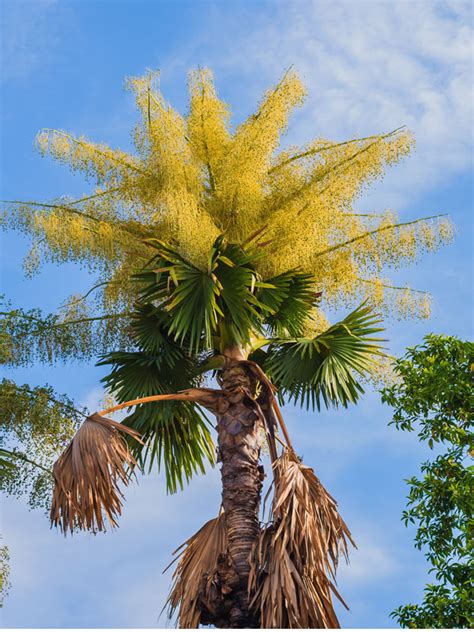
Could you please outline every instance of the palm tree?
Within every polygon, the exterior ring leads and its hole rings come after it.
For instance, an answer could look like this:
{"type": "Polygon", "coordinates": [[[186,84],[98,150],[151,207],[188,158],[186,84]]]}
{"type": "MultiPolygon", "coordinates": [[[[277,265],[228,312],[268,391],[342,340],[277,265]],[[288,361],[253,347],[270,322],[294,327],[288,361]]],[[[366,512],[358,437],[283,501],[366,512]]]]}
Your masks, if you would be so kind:
{"type": "Polygon", "coordinates": [[[339,554],[346,556],[351,536],[333,501],[312,470],[300,462],[279,409],[284,400],[311,409],[355,403],[363,392],[361,379],[377,370],[384,355],[379,336],[381,318],[373,309],[398,309],[404,315],[425,315],[428,295],[395,286],[381,276],[385,266],[413,259],[420,250],[434,248],[452,235],[448,220],[432,217],[400,223],[392,213],[360,214],[351,207],[361,188],[410,151],[413,139],[405,129],[340,143],[318,139],[307,146],[275,153],[291,110],[303,101],[305,90],[295,71],[289,70],[277,86],[265,95],[256,113],[230,133],[228,108],[217,96],[209,70],[198,70],[190,75],[190,110],[184,118],[166,104],[157,88],[155,74],[129,80],[142,117],[134,132],[135,155],[56,131],[44,130],[38,137],[39,148],[94,179],[98,189],[79,200],[61,199],[48,203],[8,202],[6,224],[35,236],[29,267],[48,257],[57,262],[75,260],[101,272],[98,281],[85,296],[71,299],[68,312],[48,328],[49,353],[77,354],[77,336],[84,356],[103,350],[99,364],[112,367],[103,381],[118,403],[88,418],[54,466],[55,486],[50,520],[64,530],[104,530],[107,520],[114,526],[121,511],[120,483],[127,484],[135,467],[164,467],[168,491],[175,492],[208,464],[221,463],[222,499],[220,511],[179,549],[168,609],[185,629],[208,623],[220,627],[338,627],[331,596],[340,598],[334,583],[339,554]],[[270,457],[273,497],[269,522],[259,522],[264,474],[260,452],[266,443],[270,457]],[[321,309],[354,302],[360,305],[331,327],[321,309]],[[123,407],[131,412],[121,424],[106,417],[123,407]],[[84,311],[92,294],[107,313],[84,311]],[[217,447],[212,439],[212,426],[217,430],[217,447]]]}

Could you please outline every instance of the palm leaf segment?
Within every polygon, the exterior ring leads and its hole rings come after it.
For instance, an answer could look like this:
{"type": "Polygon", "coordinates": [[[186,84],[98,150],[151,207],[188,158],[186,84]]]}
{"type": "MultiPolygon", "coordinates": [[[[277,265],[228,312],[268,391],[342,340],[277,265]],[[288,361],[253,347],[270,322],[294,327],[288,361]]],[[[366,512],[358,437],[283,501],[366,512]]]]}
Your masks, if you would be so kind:
{"type": "Polygon", "coordinates": [[[273,340],[270,344],[266,353],[260,352],[260,359],[266,372],[279,389],[281,395],[286,395],[296,403],[320,409],[321,399],[327,407],[340,404],[346,407],[350,403],[354,403],[364,391],[358,378],[369,373],[374,363],[374,357],[383,355],[380,344],[382,339],[372,336],[384,330],[377,324],[381,321],[372,311],[370,306],[363,304],[345,318],[316,337],[273,340]]]}
{"type": "MultiPolygon", "coordinates": [[[[199,380],[196,370],[196,359],[187,354],[171,337],[166,326],[166,314],[159,308],[149,305],[138,308],[132,323],[132,335],[139,349],[135,352],[116,352],[106,355],[99,364],[112,366],[112,371],[102,380],[120,403],[141,397],[178,391],[197,385],[199,380]]],[[[155,463],[164,468],[168,492],[175,492],[198,471],[204,472],[205,464],[214,462],[215,449],[209,430],[208,421],[203,412],[191,402],[166,402],[158,404],[149,404],[137,406],[134,411],[123,423],[139,431],[144,441],[144,447],[134,441],[130,442],[130,449],[142,467],[147,465],[150,470],[155,463]]]]}

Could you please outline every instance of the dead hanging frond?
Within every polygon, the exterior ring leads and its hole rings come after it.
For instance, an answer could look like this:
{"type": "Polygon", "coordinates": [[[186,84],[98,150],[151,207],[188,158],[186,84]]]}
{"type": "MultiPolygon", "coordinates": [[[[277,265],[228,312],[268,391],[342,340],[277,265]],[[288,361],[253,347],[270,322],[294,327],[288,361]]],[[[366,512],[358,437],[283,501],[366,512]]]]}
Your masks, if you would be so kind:
{"type": "Polygon", "coordinates": [[[53,467],[54,487],[50,517],[52,525],[59,526],[64,533],[71,532],[76,528],[90,530],[94,532],[105,530],[105,517],[113,528],[117,523],[116,519],[121,513],[123,495],[119,488],[119,482],[128,485],[130,474],[126,466],[134,467],[136,463],[122,434],[127,433],[135,440],[140,441],[140,434],[136,431],[96,413],[88,417],[53,467]]]}
{"type": "Polygon", "coordinates": [[[354,543],[347,527],[338,512],[335,500],[330,496],[312,470],[300,462],[293,450],[287,448],[276,462],[276,470],[272,525],[262,530],[254,550],[249,581],[249,594],[253,595],[252,606],[259,612],[261,628],[335,628],[340,627],[332,603],[332,593],[345,605],[335,587],[335,574],[340,554],[348,559],[348,542],[354,543]]]}
{"type": "Polygon", "coordinates": [[[178,627],[185,629],[194,629],[199,627],[206,605],[215,602],[217,588],[215,584],[216,574],[220,560],[226,558],[227,542],[224,513],[222,511],[219,516],[207,522],[204,526],[177,549],[172,553],[177,556],[165,571],[178,560],[178,564],[173,574],[173,585],[165,607],[168,606],[168,615],[170,620],[178,610],[178,627]]]}

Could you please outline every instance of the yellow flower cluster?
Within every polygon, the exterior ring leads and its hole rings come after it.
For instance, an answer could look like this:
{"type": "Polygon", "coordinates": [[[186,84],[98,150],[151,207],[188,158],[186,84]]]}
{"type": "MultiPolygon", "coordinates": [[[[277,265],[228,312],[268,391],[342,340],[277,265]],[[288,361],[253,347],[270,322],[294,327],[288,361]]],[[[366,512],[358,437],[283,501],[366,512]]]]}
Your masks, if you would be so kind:
{"type": "MultiPolygon", "coordinates": [[[[68,261],[75,261],[87,264],[90,269],[101,269],[105,260],[112,267],[121,262],[131,248],[137,249],[137,239],[146,235],[140,231],[142,227],[135,228],[132,222],[128,222],[108,219],[102,214],[94,213],[91,204],[88,208],[89,213],[85,214],[78,212],[65,201],[32,211],[30,204],[18,204],[3,219],[3,223],[9,227],[31,234],[34,239],[33,246],[25,262],[25,268],[28,275],[34,274],[43,260],[61,263],[68,261]]],[[[144,246],[140,246],[143,256],[147,255],[148,249],[144,246]]]]}
{"type": "Polygon", "coordinates": [[[59,131],[45,130],[38,135],[38,148],[95,181],[96,193],[80,200],[48,205],[14,205],[7,214],[7,222],[33,234],[37,241],[30,258],[30,265],[41,261],[47,253],[55,261],[80,260],[94,267],[102,263],[102,280],[111,281],[102,294],[105,302],[130,302],[132,290],[127,272],[141,266],[149,255],[146,238],[153,237],[168,241],[196,266],[206,267],[210,248],[218,234],[225,234],[228,240],[242,245],[250,240],[263,251],[257,269],[264,279],[295,268],[311,273],[328,306],[366,297],[382,309],[391,309],[403,316],[423,317],[429,313],[429,298],[425,294],[392,286],[383,277],[385,266],[398,267],[415,259],[420,252],[433,250],[452,239],[453,227],[445,217],[401,222],[394,213],[362,214],[353,209],[355,200],[367,186],[411,151],[414,138],[405,130],[337,143],[320,137],[305,147],[276,152],[292,110],[303,103],[306,91],[296,72],[289,70],[275,88],[265,94],[255,114],[231,132],[229,107],[218,98],[210,70],[200,69],[189,74],[190,105],[186,117],[175,111],[161,96],[156,72],[128,80],[128,88],[133,92],[140,116],[134,135],[135,155],[59,131]]]}
{"type": "Polygon", "coordinates": [[[307,322],[306,327],[305,336],[309,337],[313,337],[318,335],[322,333],[328,329],[330,325],[329,321],[321,309],[315,308],[307,322]]]}
{"type": "Polygon", "coordinates": [[[388,355],[377,357],[371,365],[369,373],[365,376],[360,377],[361,381],[373,384],[380,388],[392,385],[401,380],[394,369],[395,365],[394,358],[388,355]]]}
{"type": "Polygon", "coordinates": [[[432,299],[431,295],[427,292],[412,289],[408,287],[403,287],[395,286],[388,280],[384,280],[380,278],[375,278],[371,280],[367,279],[357,279],[360,283],[359,287],[360,297],[367,300],[384,314],[388,315],[392,314],[404,319],[406,318],[425,319],[430,317],[432,299]]]}
{"type": "Polygon", "coordinates": [[[90,178],[96,181],[98,185],[106,184],[111,186],[126,185],[134,175],[142,172],[137,158],[119,150],[113,150],[103,144],[96,144],[89,141],[84,137],[76,138],[60,130],[42,130],[38,135],[36,141],[37,147],[42,155],[49,154],[61,163],[69,165],[72,170],[82,172],[90,178]]]}
{"type": "Polygon", "coordinates": [[[268,194],[267,183],[267,176],[273,154],[277,148],[282,134],[286,129],[290,112],[298,105],[302,104],[305,94],[305,89],[296,73],[289,71],[274,89],[266,93],[256,113],[252,115],[241,125],[236,130],[220,163],[216,168],[215,185],[216,208],[223,227],[228,234],[231,241],[241,242],[268,220],[265,211],[265,199],[268,194]]]}
{"type": "Polygon", "coordinates": [[[227,105],[220,100],[217,96],[213,82],[212,73],[207,69],[200,69],[190,73],[189,78],[190,106],[187,121],[187,134],[193,151],[197,160],[207,169],[207,179],[205,183],[211,190],[215,190],[215,174],[227,153],[231,137],[229,129],[230,111],[227,105]]]}

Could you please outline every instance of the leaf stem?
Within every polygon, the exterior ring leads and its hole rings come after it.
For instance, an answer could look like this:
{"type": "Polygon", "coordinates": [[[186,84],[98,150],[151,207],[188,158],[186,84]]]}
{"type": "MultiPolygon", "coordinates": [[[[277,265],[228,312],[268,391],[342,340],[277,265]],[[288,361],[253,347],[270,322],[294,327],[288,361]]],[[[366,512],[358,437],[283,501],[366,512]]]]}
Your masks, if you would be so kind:
{"type": "MultiPolygon", "coordinates": [[[[430,294],[429,292],[410,288],[408,287],[389,285],[391,284],[383,284],[381,285],[385,288],[397,290],[406,291],[407,290],[411,292],[418,293],[426,295],[430,294]]],[[[358,281],[361,282],[368,284],[374,284],[375,280],[366,279],[358,278],[358,281]]]]}
{"type": "Polygon", "coordinates": [[[52,472],[46,468],[34,461],[30,459],[23,454],[18,452],[2,449],[2,452],[6,452],[12,457],[30,464],[42,470],[52,476],[52,472]]]}
{"type": "MultiPolygon", "coordinates": [[[[62,322],[56,323],[51,325],[52,328],[67,326],[74,324],[78,324],[83,322],[87,322],[117,318],[123,318],[134,315],[132,312],[123,312],[118,314],[107,314],[100,316],[90,317],[62,322]]],[[[0,311],[0,316],[9,316],[13,315],[24,319],[29,320],[40,323],[44,323],[44,320],[27,314],[17,313],[16,314],[17,310],[13,310],[9,312],[0,311]]]]}
{"type": "MultiPolygon", "coordinates": [[[[111,162],[114,162],[133,170],[143,175],[149,176],[149,173],[128,162],[109,155],[105,152],[101,150],[95,145],[92,143],[86,143],[60,130],[45,128],[42,131],[48,134],[56,134],[65,138],[78,145],[89,149],[102,156],[111,162]]],[[[114,152],[111,148],[110,151],[114,152]]]]}
{"type": "Polygon", "coordinates": [[[339,147],[345,146],[349,144],[371,140],[377,139],[377,141],[386,139],[397,133],[406,126],[402,126],[384,135],[374,135],[366,137],[357,138],[343,142],[320,146],[320,147],[313,148],[290,157],[281,163],[271,168],[267,173],[270,174],[292,162],[313,155],[339,147]]]}
{"type": "Polygon", "coordinates": [[[380,227],[371,231],[364,233],[344,242],[342,242],[331,247],[314,255],[314,259],[356,242],[375,234],[401,227],[415,224],[437,218],[447,216],[447,214],[439,214],[405,222],[403,222],[380,227]]]}
{"type": "Polygon", "coordinates": [[[161,401],[194,401],[198,403],[200,399],[207,394],[221,395],[223,391],[216,389],[206,389],[192,388],[177,393],[169,394],[162,394],[139,398],[127,401],[112,407],[106,409],[98,413],[100,416],[104,416],[122,409],[126,407],[134,406],[140,404],[161,401]]]}
{"type": "Polygon", "coordinates": [[[273,399],[273,406],[282,431],[288,448],[293,449],[292,443],[285,423],[282,415],[281,410],[275,397],[273,399]]]}
{"type": "MultiPolygon", "coordinates": [[[[76,209],[72,208],[68,205],[35,202],[33,201],[9,200],[0,200],[0,203],[5,204],[12,204],[24,206],[38,207],[45,209],[51,209],[73,214],[100,224],[100,223],[114,226],[114,223],[107,219],[95,217],[92,215],[76,209]]],[[[125,226],[119,220],[118,227],[120,230],[129,234],[137,241],[141,242],[142,240],[131,230],[125,226]]],[[[71,203],[72,205],[84,200],[78,200],[71,203]]]]}

